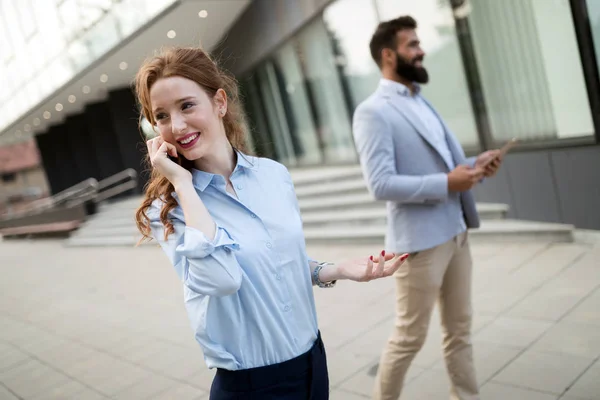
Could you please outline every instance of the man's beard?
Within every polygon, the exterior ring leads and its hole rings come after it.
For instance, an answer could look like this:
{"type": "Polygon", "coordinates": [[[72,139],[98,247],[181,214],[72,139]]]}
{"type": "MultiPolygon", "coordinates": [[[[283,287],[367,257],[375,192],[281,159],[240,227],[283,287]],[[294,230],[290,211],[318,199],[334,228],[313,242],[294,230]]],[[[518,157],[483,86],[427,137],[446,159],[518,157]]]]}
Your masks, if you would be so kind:
{"type": "Polygon", "coordinates": [[[413,64],[418,61],[422,61],[424,57],[416,57],[408,63],[401,55],[397,54],[397,62],[396,73],[400,76],[412,82],[416,82],[418,83],[425,84],[428,82],[429,78],[427,70],[423,67],[417,67],[413,64]]]}

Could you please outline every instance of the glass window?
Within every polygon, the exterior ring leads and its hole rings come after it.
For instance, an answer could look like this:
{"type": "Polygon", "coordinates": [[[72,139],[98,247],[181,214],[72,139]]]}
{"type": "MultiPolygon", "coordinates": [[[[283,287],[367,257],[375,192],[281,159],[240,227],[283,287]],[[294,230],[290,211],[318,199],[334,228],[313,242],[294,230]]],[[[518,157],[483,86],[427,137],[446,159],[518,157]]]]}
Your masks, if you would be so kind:
{"type": "Polygon", "coordinates": [[[593,37],[594,47],[596,55],[596,59],[600,62],[600,0],[588,0],[586,1],[588,12],[589,20],[591,27],[593,37]]]}
{"type": "Polygon", "coordinates": [[[88,65],[91,60],[91,56],[88,47],[85,42],[77,40],[72,42],[67,48],[67,52],[70,61],[73,66],[75,71],[79,71],[88,65]]]}
{"type": "Polygon", "coordinates": [[[71,78],[74,72],[73,68],[68,59],[58,58],[49,64],[46,68],[52,77],[51,84],[52,82],[53,89],[55,89],[64,83],[71,78]]]}
{"type": "Polygon", "coordinates": [[[273,139],[267,123],[264,107],[257,85],[255,76],[250,76],[239,84],[245,109],[247,113],[249,126],[252,139],[251,141],[258,156],[270,158],[276,158],[275,152],[273,144],[273,139]]]}
{"type": "Polygon", "coordinates": [[[130,1],[125,1],[115,4],[113,13],[117,16],[121,34],[125,37],[131,34],[147,19],[149,14],[146,9],[147,8],[145,0],[128,0],[130,1]],[[144,18],[139,18],[141,13],[144,18]]]}
{"type": "Polygon", "coordinates": [[[278,78],[283,110],[287,121],[287,129],[298,164],[302,165],[320,163],[322,158],[312,111],[310,105],[307,91],[296,51],[291,42],[275,53],[273,62],[277,79],[278,78]]]}
{"type": "Polygon", "coordinates": [[[524,139],[558,138],[591,135],[594,131],[581,63],[568,0],[549,1],[545,0],[472,0],[472,11],[468,17],[483,88],[483,94],[494,139],[503,141],[515,136],[524,139]]]}
{"type": "Polygon", "coordinates": [[[328,30],[332,36],[333,50],[336,55],[336,60],[343,74],[344,82],[347,86],[350,93],[353,109],[376,90],[380,77],[380,72],[376,64],[372,59],[369,46],[370,40],[378,24],[378,17],[372,0],[338,0],[327,7],[324,11],[323,18],[328,30]]]}
{"type": "Polygon", "coordinates": [[[5,92],[11,94],[17,89],[20,78],[18,74],[18,68],[16,60],[12,59],[6,66],[6,73],[3,87],[3,91],[7,91],[5,92]]]}
{"type": "Polygon", "coordinates": [[[32,5],[30,0],[20,0],[15,3],[17,8],[17,11],[19,15],[19,20],[23,34],[27,38],[34,34],[36,30],[36,24],[35,17],[32,11],[32,5]]]}
{"type": "Polygon", "coordinates": [[[99,57],[111,48],[117,44],[120,39],[118,30],[116,17],[112,14],[107,14],[91,28],[85,34],[81,39],[86,42],[89,47],[90,53],[94,55],[94,57],[99,57]]]}
{"type": "Polygon", "coordinates": [[[285,111],[283,107],[281,95],[274,66],[271,62],[267,62],[258,69],[257,75],[259,88],[266,112],[266,116],[270,131],[273,136],[277,159],[281,162],[287,165],[296,165],[296,160],[294,146],[290,133],[288,122],[286,118],[285,111]]]}
{"type": "Polygon", "coordinates": [[[65,41],[62,30],[57,8],[49,2],[45,0],[34,0],[34,10],[38,21],[42,21],[38,26],[38,32],[42,40],[46,55],[46,61],[47,61],[60,54],[61,50],[65,48],[65,41]]]}
{"type": "Polygon", "coordinates": [[[58,9],[59,14],[61,23],[61,30],[64,36],[68,41],[75,37],[81,29],[81,17],[78,6],[76,0],[64,0],[60,5],[58,9]]]}
{"type": "Polygon", "coordinates": [[[110,10],[111,6],[112,0],[77,0],[80,8],[80,13],[82,17],[81,25],[86,28],[92,25],[101,18],[104,14],[110,10]]]}
{"type": "Polygon", "coordinates": [[[297,38],[299,54],[299,58],[303,72],[308,84],[307,88],[315,105],[316,126],[320,141],[323,145],[325,162],[342,162],[355,161],[356,157],[351,130],[351,123],[349,111],[350,100],[343,88],[339,68],[334,57],[332,35],[328,30],[322,19],[317,19],[301,31],[297,38]]]}
{"type": "Polygon", "coordinates": [[[45,53],[45,49],[41,38],[39,33],[35,33],[30,39],[28,45],[28,52],[27,57],[29,61],[33,66],[34,69],[39,71],[42,67],[46,64],[47,60],[45,53]]]}
{"type": "MultiPolygon", "coordinates": [[[[0,62],[5,62],[14,57],[14,53],[13,46],[8,33],[8,26],[6,21],[5,23],[5,19],[0,13],[0,34],[6,40],[3,40],[3,44],[0,48],[0,62]]],[[[0,11],[2,10],[0,7],[0,11]]]]}
{"type": "Polygon", "coordinates": [[[479,141],[476,124],[458,41],[452,11],[446,2],[438,0],[376,0],[380,16],[384,20],[389,20],[404,15],[410,15],[417,20],[418,26],[417,32],[421,41],[421,45],[426,54],[424,62],[429,74],[430,79],[429,83],[423,86],[423,94],[433,105],[463,146],[467,148],[479,148],[479,141]]]}

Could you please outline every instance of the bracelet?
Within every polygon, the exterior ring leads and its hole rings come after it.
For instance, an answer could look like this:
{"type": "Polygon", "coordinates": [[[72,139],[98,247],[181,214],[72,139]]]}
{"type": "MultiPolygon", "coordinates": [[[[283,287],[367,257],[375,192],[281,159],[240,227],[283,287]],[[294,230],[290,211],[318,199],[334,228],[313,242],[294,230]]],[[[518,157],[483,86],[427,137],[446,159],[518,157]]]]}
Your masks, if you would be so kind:
{"type": "Polygon", "coordinates": [[[315,268],[313,272],[313,282],[314,282],[321,288],[330,288],[334,287],[337,281],[338,280],[334,280],[329,282],[322,282],[319,278],[319,273],[321,269],[325,266],[329,265],[333,265],[332,263],[324,262],[318,264],[315,268]]]}

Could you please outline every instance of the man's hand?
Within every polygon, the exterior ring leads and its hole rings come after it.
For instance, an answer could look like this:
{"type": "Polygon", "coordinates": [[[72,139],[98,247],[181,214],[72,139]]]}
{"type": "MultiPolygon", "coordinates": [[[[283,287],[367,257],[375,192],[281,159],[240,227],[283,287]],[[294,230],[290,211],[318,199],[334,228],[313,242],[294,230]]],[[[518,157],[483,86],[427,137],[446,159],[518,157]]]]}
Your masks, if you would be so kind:
{"type": "Polygon", "coordinates": [[[483,176],[487,177],[491,177],[495,175],[500,167],[502,163],[502,155],[500,150],[491,150],[483,153],[478,156],[474,167],[481,169],[483,172],[483,176]]]}
{"type": "Polygon", "coordinates": [[[483,176],[483,170],[479,168],[473,168],[469,166],[465,165],[459,165],[453,170],[448,174],[448,190],[452,192],[462,192],[470,190],[483,176]]]}

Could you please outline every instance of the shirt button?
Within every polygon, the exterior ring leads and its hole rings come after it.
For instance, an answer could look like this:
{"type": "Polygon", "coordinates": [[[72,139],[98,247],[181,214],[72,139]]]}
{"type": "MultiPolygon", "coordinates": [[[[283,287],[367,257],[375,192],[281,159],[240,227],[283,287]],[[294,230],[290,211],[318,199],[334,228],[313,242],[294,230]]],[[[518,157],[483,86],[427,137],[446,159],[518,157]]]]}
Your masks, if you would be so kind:
{"type": "Polygon", "coordinates": [[[270,249],[271,247],[272,249],[272,245],[271,242],[267,242],[266,245],[266,247],[270,249]]]}
{"type": "Polygon", "coordinates": [[[290,310],[290,307],[286,305],[284,308],[285,313],[286,312],[290,310]]]}
{"type": "Polygon", "coordinates": [[[276,278],[277,280],[281,280],[281,275],[280,274],[276,274],[276,278]]]}
{"type": "Polygon", "coordinates": [[[251,218],[256,218],[258,217],[254,214],[251,214],[251,218]]]}
{"type": "Polygon", "coordinates": [[[242,190],[243,188],[243,186],[239,184],[235,187],[239,190],[242,190]]]}

